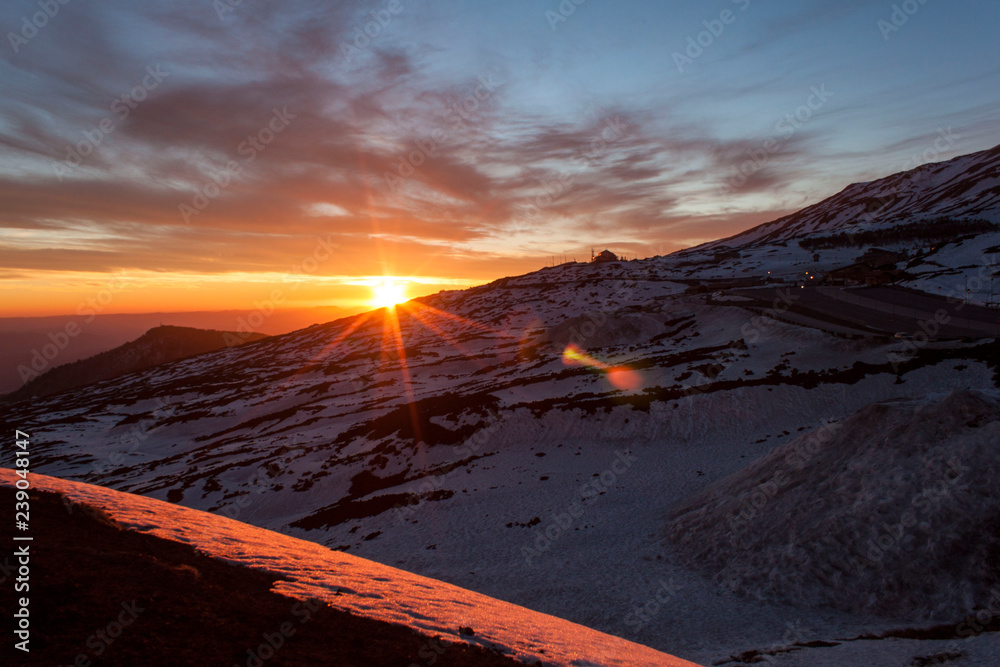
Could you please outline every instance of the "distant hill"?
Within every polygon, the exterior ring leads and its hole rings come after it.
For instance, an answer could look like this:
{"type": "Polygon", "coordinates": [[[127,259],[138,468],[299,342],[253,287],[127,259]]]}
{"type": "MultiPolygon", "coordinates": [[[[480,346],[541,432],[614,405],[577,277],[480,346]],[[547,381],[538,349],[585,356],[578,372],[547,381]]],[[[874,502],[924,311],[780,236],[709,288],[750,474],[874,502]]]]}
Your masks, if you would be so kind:
{"type": "Polygon", "coordinates": [[[361,312],[364,308],[343,308],[332,306],[278,309],[262,318],[257,310],[236,310],[102,314],[87,317],[77,314],[37,317],[0,317],[0,394],[17,391],[31,378],[25,378],[19,367],[32,368],[44,372],[55,366],[81,360],[132,341],[154,326],[164,325],[223,330],[252,331],[270,335],[279,335],[361,312]],[[76,327],[80,332],[65,346],[61,346],[57,357],[41,356],[61,333],[76,327]],[[39,369],[40,359],[49,363],[39,369]]]}
{"type": "Polygon", "coordinates": [[[115,378],[134,372],[148,369],[168,362],[217,350],[231,344],[235,340],[249,342],[269,337],[265,334],[255,333],[250,334],[165,325],[152,328],[136,340],[87,358],[55,367],[28,382],[20,389],[4,396],[2,400],[18,400],[26,398],[47,396],[101,381],[115,378]]]}

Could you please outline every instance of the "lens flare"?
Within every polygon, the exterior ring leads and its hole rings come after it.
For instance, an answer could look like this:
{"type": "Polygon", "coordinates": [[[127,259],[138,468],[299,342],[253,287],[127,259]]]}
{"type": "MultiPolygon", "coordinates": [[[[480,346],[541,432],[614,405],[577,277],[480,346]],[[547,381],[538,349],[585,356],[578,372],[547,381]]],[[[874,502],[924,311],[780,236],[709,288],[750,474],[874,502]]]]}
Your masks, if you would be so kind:
{"type": "Polygon", "coordinates": [[[636,371],[623,367],[616,367],[607,370],[607,377],[610,383],[616,388],[623,391],[634,391],[640,388],[642,384],[641,377],[636,371]]]}
{"type": "Polygon", "coordinates": [[[564,364],[570,366],[578,366],[583,365],[604,373],[609,382],[617,389],[624,391],[634,391],[640,388],[642,384],[641,377],[637,372],[624,366],[611,366],[589,355],[575,344],[569,344],[564,350],[562,358],[564,364]]]}
{"type": "Polygon", "coordinates": [[[569,344],[564,351],[562,357],[564,364],[571,366],[586,365],[597,368],[603,364],[585,353],[576,344],[569,344]]]}

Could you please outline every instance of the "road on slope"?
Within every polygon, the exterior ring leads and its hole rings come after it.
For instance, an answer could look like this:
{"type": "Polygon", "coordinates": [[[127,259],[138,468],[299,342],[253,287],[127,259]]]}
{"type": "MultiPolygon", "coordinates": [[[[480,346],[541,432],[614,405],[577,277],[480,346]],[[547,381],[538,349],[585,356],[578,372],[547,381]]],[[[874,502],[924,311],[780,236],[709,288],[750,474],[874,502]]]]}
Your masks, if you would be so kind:
{"type": "Polygon", "coordinates": [[[785,312],[800,316],[799,323],[813,326],[843,334],[842,329],[853,330],[858,335],[891,337],[897,333],[914,336],[922,333],[932,339],[951,339],[1000,337],[1000,310],[962,302],[941,296],[894,287],[850,288],[789,285],[783,285],[729,290],[725,293],[750,300],[739,304],[778,318],[785,312]]]}

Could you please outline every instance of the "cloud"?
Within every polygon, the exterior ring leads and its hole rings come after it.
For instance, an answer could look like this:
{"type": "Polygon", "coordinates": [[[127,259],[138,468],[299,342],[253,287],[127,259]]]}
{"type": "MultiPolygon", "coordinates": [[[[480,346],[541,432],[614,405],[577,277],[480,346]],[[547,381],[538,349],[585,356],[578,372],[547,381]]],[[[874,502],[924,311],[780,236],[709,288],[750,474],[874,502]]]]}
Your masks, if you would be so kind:
{"type": "MultiPolygon", "coordinates": [[[[374,238],[381,249],[406,247],[424,255],[438,254],[442,245],[460,244],[466,253],[485,252],[506,233],[549,218],[577,219],[575,228],[602,235],[612,230],[624,231],[643,241],[656,242],[676,227],[679,188],[690,188],[690,170],[676,166],[699,160],[704,172],[719,171],[754,144],[748,141],[722,141],[682,126],[665,138],[643,116],[611,109],[582,122],[547,123],[506,115],[497,101],[457,127],[442,122],[453,83],[434,87],[426,81],[414,88],[391,86],[378,76],[352,87],[311,74],[275,76],[245,83],[189,84],[179,82],[143,103],[125,122],[99,162],[95,161],[62,182],[50,176],[0,179],[0,197],[5,225],[71,237],[82,224],[101,231],[99,247],[64,247],[42,250],[7,244],[3,250],[8,266],[38,269],[72,266],[95,270],[129,266],[165,271],[279,270],[306,238],[333,233],[355,259],[373,251],[374,238]],[[267,127],[277,108],[295,117],[249,162],[240,147],[267,127]],[[196,196],[217,181],[230,160],[242,167],[189,222],[178,212],[181,205],[196,208],[196,196]],[[317,215],[307,205],[320,201],[336,207],[337,216],[317,215]],[[393,111],[412,99],[411,112],[401,119],[393,111]],[[525,218],[525,211],[534,209],[534,220],[525,218]]],[[[416,72],[412,62],[397,52],[382,61],[396,72],[416,72]]],[[[773,186],[781,178],[770,171],[758,174],[747,186],[773,186]]]]}
{"type": "MultiPolygon", "coordinates": [[[[352,271],[375,275],[387,259],[415,268],[436,262],[463,270],[527,265],[553,248],[587,247],[591,239],[617,238],[622,247],[675,246],[682,240],[711,238],[778,215],[777,211],[742,210],[719,196],[721,187],[736,200],[764,194],[783,213],[782,196],[817,168],[828,130],[810,125],[781,140],[780,149],[733,180],[774,131],[726,127],[712,118],[724,111],[717,80],[707,76],[656,97],[611,94],[597,88],[580,102],[562,100],[565,84],[547,63],[497,55],[514,47],[456,35],[444,41],[421,22],[418,3],[410,3],[348,60],[344,48],[371,19],[372,2],[300,0],[279,5],[244,2],[221,15],[204,0],[147,5],[118,0],[91,6],[71,2],[18,54],[3,52],[6,92],[0,103],[0,143],[7,153],[0,162],[0,260],[13,270],[111,270],[124,267],[208,273],[284,270],[320,237],[333,239],[352,271]],[[170,73],[125,115],[115,113],[114,101],[140,85],[150,66],[170,73]],[[86,155],[80,168],[54,168],[108,117],[114,128],[86,155]],[[289,119],[279,131],[269,128],[277,112],[289,119]],[[240,173],[224,175],[230,162],[240,173]],[[700,116],[678,112],[697,107],[700,116]]],[[[798,32],[814,21],[838,18],[846,11],[813,4],[810,10],[765,20],[776,41],[782,31],[798,32]]],[[[726,73],[725,101],[738,107],[761,88],[761,80],[745,81],[738,68],[726,73]]],[[[0,11],[4,26],[20,23],[20,12],[12,2],[0,11]]],[[[560,52],[548,42],[533,42],[523,53],[560,52]]],[[[768,70],[763,84],[781,86],[780,72],[768,70]]],[[[569,62],[558,69],[580,76],[569,62]]]]}

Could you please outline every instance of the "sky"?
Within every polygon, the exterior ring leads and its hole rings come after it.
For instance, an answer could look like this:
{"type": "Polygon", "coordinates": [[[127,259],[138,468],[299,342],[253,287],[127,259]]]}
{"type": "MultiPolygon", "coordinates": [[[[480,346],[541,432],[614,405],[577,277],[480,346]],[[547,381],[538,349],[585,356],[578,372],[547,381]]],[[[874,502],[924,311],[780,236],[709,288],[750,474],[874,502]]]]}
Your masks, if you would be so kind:
{"type": "Polygon", "coordinates": [[[414,0],[325,1],[199,0],[161,1],[11,0],[0,12],[0,317],[73,313],[98,296],[106,313],[243,308],[272,301],[283,306],[365,305],[384,276],[402,277],[408,297],[474,285],[566,260],[588,260],[593,247],[645,258],[724,237],[813,203],[856,183],[1000,144],[1000,5],[993,0],[802,1],[414,0]]]}

